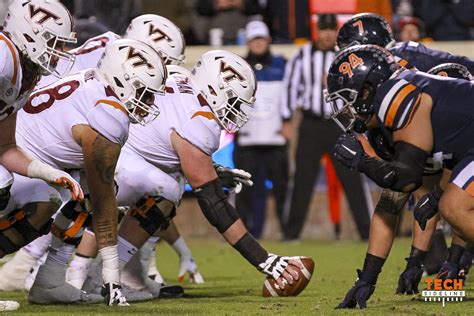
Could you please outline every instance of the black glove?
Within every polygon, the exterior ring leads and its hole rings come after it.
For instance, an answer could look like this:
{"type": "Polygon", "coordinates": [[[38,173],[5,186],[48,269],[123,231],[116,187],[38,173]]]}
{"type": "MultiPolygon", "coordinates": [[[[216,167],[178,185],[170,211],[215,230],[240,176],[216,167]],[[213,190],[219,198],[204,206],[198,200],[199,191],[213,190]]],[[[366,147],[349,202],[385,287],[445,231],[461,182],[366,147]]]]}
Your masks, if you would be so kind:
{"type": "Polygon", "coordinates": [[[457,279],[459,278],[458,273],[459,275],[459,266],[456,264],[450,263],[446,261],[447,262],[444,262],[438,274],[436,279],[442,279],[444,284],[444,280],[452,280],[457,279]]]}
{"type": "Polygon", "coordinates": [[[340,162],[347,167],[351,169],[357,169],[358,165],[365,155],[365,152],[362,145],[358,139],[354,135],[350,133],[344,133],[339,137],[334,149],[334,157],[340,162]]]}
{"type": "Polygon", "coordinates": [[[437,214],[438,210],[438,204],[443,191],[437,184],[431,191],[423,196],[418,202],[415,207],[414,212],[414,219],[418,222],[421,229],[425,231],[427,221],[437,214]]]}
{"type": "Polygon", "coordinates": [[[419,293],[418,286],[423,274],[423,266],[419,260],[413,257],[409,257],[404,260],[407,260],[407,265],[404,271],[400,275],[396,292],[396,294],[415,294],[419,293]]]}
{"type": "Polygon", "coordinates": [[[375,289],[375,284],[372,284],[365,280],[363,273],[358,268],[357,272],[358,274],[358,278],[355,283],[353,287],[349,290],[344,299],[342,303],[337,306],[338,309],[347,308],[355,308],[358,304],[361,309],[367,308],[367,303],[366,303],[373,293],[375,289]]]}

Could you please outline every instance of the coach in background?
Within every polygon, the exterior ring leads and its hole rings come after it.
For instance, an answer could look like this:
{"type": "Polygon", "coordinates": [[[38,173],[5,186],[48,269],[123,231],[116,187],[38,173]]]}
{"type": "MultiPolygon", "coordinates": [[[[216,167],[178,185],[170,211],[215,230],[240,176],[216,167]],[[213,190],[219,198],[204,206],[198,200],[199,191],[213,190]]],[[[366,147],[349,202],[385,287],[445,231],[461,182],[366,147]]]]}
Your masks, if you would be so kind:
{"type": "MultiPolygon", "coordinates": [[[[324,101],[323,91],[326,87],[327,72],[335,56],[335,47],[337,32],[337,17],[333,14],[320,14],[318,20],[318,41],[302,46],[296,54],[288,63],[285,70],[284,85],[281,110],[285,121],[283,125],[283,134],[286,138],[290,139],[294,129],[291,122],[293,112],[298,108],[302,108],[303,116],[299,129],[299,135],[295,161],[296,167],[293,181],[294,185],[289,196],[290,202],[289,212],[285,214],[285,233],[284,239],[288,241],[299,239],[308,211],[315,180],[319,174],[321,157],[326,152],[331,153],[341,132],[337,125],[331,119],[331,109],[329,104],[324,101]]],[[[337,175],[344,188],[360,237],[365,240],[368,236],[370,223],[369,212],[373,207],[366,184],[358,172],[349,171],[340,164],[334,164],[337,175]]]]}
{"type": "Polygon", "coordinates": [[[248,50],[247,61],[254,70],[258,84],[255,104],[253,109],[248,108],[244,109],[249,117],[248,123],[241,128],[236,137],[234,155],[234,161],[237,168],[248,171],[256,178],[255,185],[251,187],[244,187],[236,197],[236,209],[242,217],[248,229],[255,237],[260,238],[262,234],[265,215],[266,196],[265,179],[271,179],[273,186],[273,192],[276,202],[277,217],[283,230],[282,216],[288,179],[288,163],[286,141],[281,133],[282,119],[280,112],[279,92],[282,88],[282,83],[286,61],[283,57],[272,54],[270,50],[271,39],[267,25],[260,21],[252,21],[246,25],[246,39],[248,50]]]}

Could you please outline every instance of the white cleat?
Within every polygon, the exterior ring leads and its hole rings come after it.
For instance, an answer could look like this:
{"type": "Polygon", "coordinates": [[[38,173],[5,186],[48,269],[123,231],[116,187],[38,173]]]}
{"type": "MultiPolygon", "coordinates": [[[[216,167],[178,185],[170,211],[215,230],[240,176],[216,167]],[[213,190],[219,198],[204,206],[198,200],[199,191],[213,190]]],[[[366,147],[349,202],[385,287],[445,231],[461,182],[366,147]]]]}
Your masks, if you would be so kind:
{"type": "Polygon", "coordinates": [[[20,305],[18,302],[14,301],[4,300],[6,301],[0,300],[0,312],[5,311],[14,311],[19,309],[20,305]]]}

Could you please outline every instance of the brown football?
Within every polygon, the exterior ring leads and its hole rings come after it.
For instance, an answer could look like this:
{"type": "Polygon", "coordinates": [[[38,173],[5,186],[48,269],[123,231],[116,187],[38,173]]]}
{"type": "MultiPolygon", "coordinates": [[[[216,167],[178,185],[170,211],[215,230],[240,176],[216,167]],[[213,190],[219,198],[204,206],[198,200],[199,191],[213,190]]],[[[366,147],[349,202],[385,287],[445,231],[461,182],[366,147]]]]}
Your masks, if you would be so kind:
{"type": "Polygon", "coordinates": [[[303,269],[298,269],[299,279],[291,285],[286,283],[283,289],[279,288],[277,282],[273,278],[269,276],[265,279],[262,292],[262,297],[277,297],[296,296],[302,292],[306,288],[310,281],[314,270],[315,263],[311,258],[307,257],[297,257],[297,260],[300,260],[304,267],[303,269]]]}

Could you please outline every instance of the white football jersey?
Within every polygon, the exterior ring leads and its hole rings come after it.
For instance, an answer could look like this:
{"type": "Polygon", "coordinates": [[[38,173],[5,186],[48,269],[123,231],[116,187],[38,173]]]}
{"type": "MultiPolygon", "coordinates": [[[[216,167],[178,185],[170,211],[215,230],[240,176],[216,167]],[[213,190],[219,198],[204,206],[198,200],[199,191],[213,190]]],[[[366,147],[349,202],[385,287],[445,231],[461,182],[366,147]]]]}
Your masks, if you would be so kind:
{"type": "Polygon", "coordinates": [[[18,112],[16,137],[18,145],[30,154],[44,162],[61,169],[83,169],[83,155],[82,150],[75,140],[72,133],[72,127],[76,125],[88,125],[109,140],[123,146],[128,138],[129,119],[128,114],[124,107],[109,86],[98,79],[94,69],[88,69],[67,77],[36,91],[30,97],[22,110],[18,112]]]}
{"type": "MultiPolygon", "coordinates": [[[[107,32],[105,33],[89,39],[81,46],[70,51],[75,57],[75,62],[69,73],[71,75],[86,69],[95,68],[105,49],[106,45],[112,43],[122,37],[112,32],[107,32]]],[[[37,86],[38,87],[42,87],[58,80],[55,76],[50,75],[48,76],[43,76],[37,86]]],[[[64,60],[59,60],[57,68],[61,74],[68,65],[64,60]]]]}
{"type": "Polygon", "coordinates": [[[166,172],[175,172],[180,170],[180,161],[171,143],[170,134],[174,131],[205,153],[210,156],[218,149],[221,129],[211,109],[205,100],[190,84],[186,75],[176,74],[169,77],[166,83],[166,95],[155,95],[155,102],[160,110],[160,115],[152,122],[145,126],[131,125],[129,139],[122,150],[135,153],[142,157],[148,162],[166,172]]]}
{"type": "Polygon", "coordinates": [[[22,71],[19,53],[16,48],[13,42],[9,39],[5,33],[0,32],[0,121],[4,119],[8,116],[16,112],[23,106],[32,90],[23,92],[20,96],[22,77],[22,71]]]}

